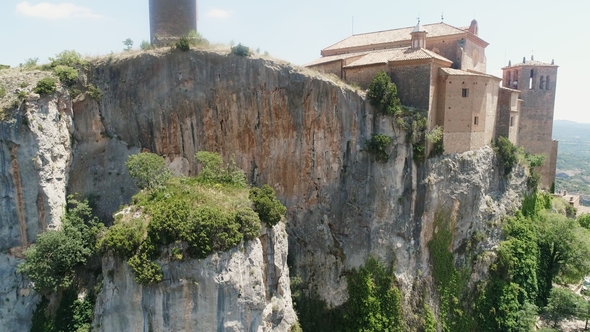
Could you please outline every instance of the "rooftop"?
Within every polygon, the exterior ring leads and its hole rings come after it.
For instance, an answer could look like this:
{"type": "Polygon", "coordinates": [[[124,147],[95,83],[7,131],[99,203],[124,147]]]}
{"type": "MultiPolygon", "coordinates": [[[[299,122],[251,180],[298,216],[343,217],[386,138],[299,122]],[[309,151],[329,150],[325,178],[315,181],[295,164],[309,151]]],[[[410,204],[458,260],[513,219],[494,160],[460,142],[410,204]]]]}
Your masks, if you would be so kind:
{"type": "MultiPolygon", "coordinates": [[[[324,51],[370,45],[390,43],[401,41],[411,41],[411,33],[415,28],[413,25],[412,27],[408,27],[382,31],[353,35],[324,49],[324,51]]],[[[432,24],[420,25],[424,31],[428,32],[428,38],[443,36],[463,34],[467,33],[467,30],[455,27],[442,22],[432,24]]]]}
{"type": "Polygon", "coordinates": [[[509,65],[501,69],[520,67],[525,66],[542,66],[557,67],[557,65],[543,62],[530,59],[532,60],[527,60],[523,62],[520,62],[515,64],[509,65]]]}
{"type": "Polygon", "coordinates": [[[468,70],[469,71],[464,70],[449,68],[440,68],[441,71],[448,75],[459,76],[479,76],[493,78],[500,80],[502,79],[500,78],[489,74],[468,70]]]}

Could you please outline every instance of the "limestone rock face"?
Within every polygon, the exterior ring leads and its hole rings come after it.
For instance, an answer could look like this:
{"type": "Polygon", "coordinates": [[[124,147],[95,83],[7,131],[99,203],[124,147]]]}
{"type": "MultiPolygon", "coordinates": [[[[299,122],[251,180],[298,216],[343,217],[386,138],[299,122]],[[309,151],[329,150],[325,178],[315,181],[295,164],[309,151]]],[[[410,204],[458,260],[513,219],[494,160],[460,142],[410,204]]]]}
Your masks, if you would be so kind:
{"type": "Polygon", "coordinates": [[[136,283],[132,271],[126,263],[111,257],[104,259],[103,266],[105,277],[103,288],[98,297],[95,313],[94,331],[204,331],[289,331],[291,326],[296,322],[296,316],[292,306],[288,268],[286,263],[288,242],[284,223],[280,223],[271,229],[266,229],[259,239],[245,243],[225,253],[214,254],[203,260],[173,261],[160,261],[164,273],[163,282],[153,285],[143,286],[136,283]]]}
{"type": "MultiPolygon", "coordinates": [[[[457,265],[462,263],[461,247],[478,231],[488,238],[479,245],[481,250],[493,249],[499,238],[498,219],[517,208],[526,184],[524,171],[518,167],[509,177],[500,175],[498,163],[490,148],[430,160],[419,166],[414,161],[410,136],[393,118],[377,114],[357,91],[309,71],[272,61],[199,51],[179,52],[156,50],[100,60],[93,65],[87,79],[101,90],[100,101],[81,97],[73,103],[72,151],[63,158],[63,188],[53,201],[43,220],[36,206],[39,191],[48,186],[41,174],[48,171],[43,159],[39,162],[42,172],[24,162],[39,155],[40,140],[34,132],[37,125],[2,127],[0,158],[0,235],[10,243],[7,248],[21,246],[17,199],[19,190],[15,184],[10,144],[18,144],[23,155],[17,164],[28,173],[22,190],[27,213],[28,241],[44,227],[32,227],[46,219],[47,225],[58,222],[57,204],[67,192],[92,197],[100,217],[108,220],[137,191],[124,165],[128,156],[144,149],[165,156],[177,174],[194,175],[198,170],[193,156],[200,150],[217,151],[228,162],[232,157],[254,185],[270,184],[287,208],[287,225],[290,272],[301,278],[306,295],[321,299],[334,307],[347,301],[346,271],[364,264],[370,255],[394,266],[407,303],[412,299],[412,285],[417,279],[432,287],[427,243],[437,231],[434,226],[437,213],[448,213],[452,220],[457,265]],[[388,162],[379,162],[365,150],[366,142],[375,132],[393,138],[388,162]]],[[[141,287],[135,283],[127,265],[114,258],[104,260],[104,287],[95,311],[95,327],[105,331],[165,330],[240,331],[286,331],[293,322],[286,263],[286,247],[277,247],[281,232],[274,230],[241,248],[197,262],[163,262],[165,279],[160,285],[141,287]]],[[[13,286],[17,282],[12,271],[0,265],[0,277],[10,274],[13,286]]],[[[485,277],[485,265],[473,270],[475,278],[485,277]]],[[[38,110],[50,103],[40,99],[38,110]]],[[[7,307],[0,299],[0,314],[7,307]]],[[[0,315],[0,327],[7,320],[0,315]]]]}
{"type": "MultiPolygon", "coordinates": [[[[71,157],[72,106],[64,89],[49,97],[41,97],[31,93],[21,105],[19,111],[0,121],[0,251],[0,299],[0,327],[18,330],[27,330],[37,299],[29,284],[16,270],[23,257],[22,252],[35,238],[37,234],[49,228],[59,227],[66,199],[66,193],[71,157]]],[[[34,81],[39,75],[25,77],[34,81]]]]}

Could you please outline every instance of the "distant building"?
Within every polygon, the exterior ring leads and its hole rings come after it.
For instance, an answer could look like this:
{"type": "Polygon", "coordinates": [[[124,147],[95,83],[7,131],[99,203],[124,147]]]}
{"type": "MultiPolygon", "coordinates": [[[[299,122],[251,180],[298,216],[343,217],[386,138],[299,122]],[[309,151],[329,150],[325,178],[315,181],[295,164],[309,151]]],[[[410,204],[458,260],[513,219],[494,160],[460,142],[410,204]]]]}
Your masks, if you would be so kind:
{"type": "Polygon", "coordinates": [[[485,50],[488,44],[478,36],[478,23],[474,19],[469,27],[459,28],[443,23],[438,23],[376,32],[354,35],[321,50],[322,57],[305,66],[333,74],[350,83],[356,83],[365,89],[378,72],[385,71],[398,87],[398,94],[402,105],[416,108],[427,114],[429,127],[443,126],[443,142],[446,153],[458,153],[483,147],[499,136],[505,136],[513,143],[524,147],[526,152],[546,155],[545,164],[540,167],[542,189],[550,189],[554,182],[557,151],[557,142],[551,139],[557,70],[557,66],[532,60],[505,67],[503,79],[486,73],[486,61],[485,50]]]}
{"type": "Polygon", "coordinates": [[[191,30],[197,31],[197,0],[149,0],[150,24],[150,41],[153,45],[160,46],[167,46],[173,43],[182,36],[186,36],[191,30]]]}

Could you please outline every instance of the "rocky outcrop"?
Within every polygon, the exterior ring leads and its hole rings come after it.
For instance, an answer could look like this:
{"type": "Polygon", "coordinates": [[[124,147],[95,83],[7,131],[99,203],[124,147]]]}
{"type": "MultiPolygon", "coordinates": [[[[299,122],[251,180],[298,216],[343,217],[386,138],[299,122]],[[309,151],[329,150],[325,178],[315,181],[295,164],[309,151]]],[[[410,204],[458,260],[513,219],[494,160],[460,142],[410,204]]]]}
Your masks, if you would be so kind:
{"type": "MultiPolygon", "coordinates": [[[[422,165],[415,165],[409,136],[393,118],[376,114],[357,91],[312,72],[261,58],[254,59],[202,51],[181,52],[156,50],[103,59],[93,64],[87,79],[101,90],[100,100],[80,97],[72,105],[74,125],[71,164],[68,174],[67,192],[91,196],[99,214],[106,220],[137,191],[123,165],[129,155],[145,149],[165,156],[178,174],[194,175],[198,170],[193,157],[198,150],[216,151],[245,170],[249,180],[256,185],[270,184],[288,208],[287,227],[291,271],[303,280],[303,292],[336,307],[347,300],[345,273],[373,256],[388,264],[393,264],[407,300],[413,296],[412,283],[418,279],[429,280],[429,256],[427,244],[435,233],[434,220],[438,211],[447,211],[452,217],[457,264],[462,264],[461,247],[476,231],[485,234],[490,239],[480,244],[482,250],[493,247],[499,236],[495,223],[501,216],[514,210],[526,185],[522,168],[509,177],[501,176],[492,150],[487,148],[448,157],[431,159],[422,165]],[[375,132],[392,137],[389,160],[383,164],[365,151],[365,142],[375,132]]],[[[103,269],[114,271],[112,277],[105,271],[105,288],[96,311],[96,327],[115,330],[153,327],[160,329],[202,328],[192,322],[199,321],[212,330],[239,331],[249,323],[266,330],[282,315],[268,309],[269,301],[280,301],[280,296],[270,296],[253,286],[260,280],[261,268],[270,278],[264,288],[271,294],[287,291],[285,262],[264,265],[248,259],[266,247],[266,256],[284,256],[274,247],[267,247],[265,237],[240,249],[217,255],[197,263],[165,263],[165,282],[158,286],[141,287],[135,284],[126,265],[115,259],[105,261],[103,269]],[[253,291],[238,291],[242,284],[253,291]],[[255,270],[252,276],[245,266],[255,270]]],[[[3,144],[0,159],[3,177],[13,179],[9,144],[3,144]]],[[[11,201],[4,204],[14,210],[7,224],[18,225],[17,205],[11,201]]],[[[280,330],[292,322],[286,313],[276,328],[280,330]]],[[[19,196],[13,181],[9,185],[7,197],[19,196]]],[[[41,182],[21,185],[27,193],[41,182]]],[[[37,200],[24,194],[25,207],[37,200]]],[[[286,296],[276,307],[291,304],[286,296]]],[[[26,133],[14,133],[15,137],[28,137],[26,133]]]]}
{"type": "Polygon", "coordinates": [[[105,278],[102,290],[98,297],[95,313],[94,331],[236,331],[288,331],[297,319],[292,305],[287,262],[287,236],[284,222],[270,229],[265,229],[259,239],[241,244],[236,248],[224,253],[214,254],[203,260],[174,261],[164,260],[160,261],[164,274],[163,281],[155,285],[141,286],[136,283],[132,272],[127,264],[119,259],[111,257],[104,260],[103,271],[105,278]]]}

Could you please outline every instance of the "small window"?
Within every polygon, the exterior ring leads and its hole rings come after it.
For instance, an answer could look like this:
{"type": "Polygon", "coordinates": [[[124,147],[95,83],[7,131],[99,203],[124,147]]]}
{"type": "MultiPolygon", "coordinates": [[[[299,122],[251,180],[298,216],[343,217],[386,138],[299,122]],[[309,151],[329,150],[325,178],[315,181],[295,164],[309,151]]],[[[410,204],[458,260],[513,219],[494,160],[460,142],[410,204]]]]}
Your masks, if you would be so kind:
{"type": "Polygon", "coordinates": [[[476,127],[479,123],[479,118],[480,117],[476,116],[474,118],[474,124],[476,127]]]}
{"type": "Polygon", "coordinates": [[[546,90],[550,90],[550,76],[548,76],[546,77],[545,88],[546,90]]]}
{"type": "Polygon", "coordinates": [[[469,89],[465,88],[463,88],[462,91],[462,97],[468,97],[469,95],[469,89]]]}
{"type": "Polygon", "coordinates": [[[543,90],[545,87],[545,77],[543,76],[541,76],[540,79],[539,89],[543,90]]]}
{"type": "Polygon", "coordinates": [[[513,127],[514,125],[514,116],[511,116],[510,119],[510,127],[513,127]]]}

